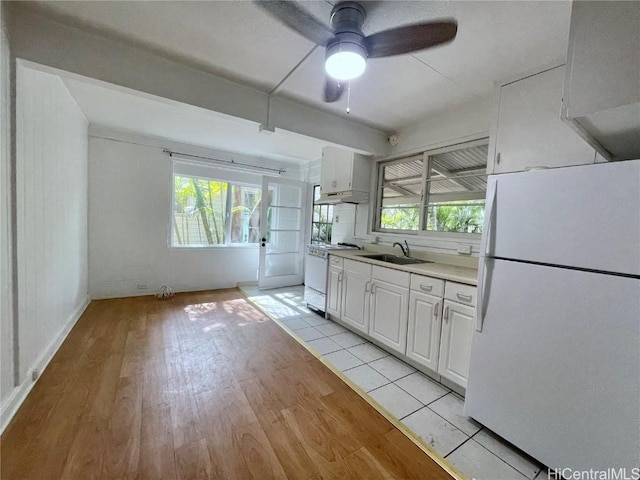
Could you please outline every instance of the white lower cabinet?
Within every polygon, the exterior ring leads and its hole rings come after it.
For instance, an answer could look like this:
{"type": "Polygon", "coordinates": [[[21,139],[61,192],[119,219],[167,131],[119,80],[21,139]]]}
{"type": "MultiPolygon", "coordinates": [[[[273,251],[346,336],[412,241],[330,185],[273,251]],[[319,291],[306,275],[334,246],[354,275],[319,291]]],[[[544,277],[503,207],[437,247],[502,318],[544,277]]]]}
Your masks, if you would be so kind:
{"type": "Polygon", "coordinates": [[[468,376],[472,335],[475,316],[475,308],[445,299],[442,320],[438,373],[442,376],[466,389],[468,376]]]}
{"type": "Polygon", "coordinates": [[[407,341],[406,356],[422,365],[436,372],[438,371],[438,360],[440,345],[442,298],[416,291],[411,291],[409,302],[407,341]]]}
{"type": "Polygon", "coordinates": [[[409,292],[409,284],[410,274],[380,267],[374,267],[370,291],[371,295],[369,323],[369,335],[399,354],[404,355],[406,348],[409,292]]]}
{"type": "Polygon", "coordinates": [[[382,267],[355,260],[345,259],[343,269],[331,265],[328,271],[327,312],[338,318],[348,327],[372,339],[391,352],[408,359],[440,375],[457,385],[466,388],[469,366],[471,341],[475,315],[476,287],[382,267]]]}
{"type": "Polygon", "coordinates": [[[342,287],[343,275],[343,268],[330,265],[328,269],[327,276],[326,307],[326,313],[333,317],[340,318],[341,314],[342,287]]]}
{"type": "Polygon", "coordinates": [[[369,334],[369,289],[371,282],[371,265],[362,262],[358,262],[345,259],[342,281],[342,311],[341,320],[356,330],[365,334],[369,334]]]}

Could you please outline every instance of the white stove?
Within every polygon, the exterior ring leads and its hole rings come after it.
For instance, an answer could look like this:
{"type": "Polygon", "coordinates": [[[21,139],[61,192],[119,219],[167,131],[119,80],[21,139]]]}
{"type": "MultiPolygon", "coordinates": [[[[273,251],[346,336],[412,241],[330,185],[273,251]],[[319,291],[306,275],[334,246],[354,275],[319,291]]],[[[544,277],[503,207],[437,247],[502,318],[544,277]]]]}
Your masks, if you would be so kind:
{"type": "Polygon", "coordinates": [[[324,315],[325,311],[326,297],[327,264],[329,252],[337,250],[359,249],[361,247],[351,244],[340,243],[336,245],[323,245],[313,244],[307,245],[307,250],[305,270],[305,288],[304,297],[307,307],[315,311],[320,314],[324,315]]]}

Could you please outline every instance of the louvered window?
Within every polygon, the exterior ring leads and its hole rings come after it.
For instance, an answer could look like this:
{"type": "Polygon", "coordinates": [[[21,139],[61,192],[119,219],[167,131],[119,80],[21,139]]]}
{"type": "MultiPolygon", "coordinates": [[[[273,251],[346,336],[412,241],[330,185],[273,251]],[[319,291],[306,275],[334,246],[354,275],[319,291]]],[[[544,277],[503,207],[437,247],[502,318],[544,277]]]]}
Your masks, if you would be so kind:
{"type": "Polygon", "coordinates": [[[375,223],[377,231],[402,232],[432,231],[466,233],[481,233],[484,220],[484,203],[486,188],[486,165],[488,153],[488,145],[487,138],[464,144],[435,150],[412,156],[378,163],[378,191],[375,223]]]}

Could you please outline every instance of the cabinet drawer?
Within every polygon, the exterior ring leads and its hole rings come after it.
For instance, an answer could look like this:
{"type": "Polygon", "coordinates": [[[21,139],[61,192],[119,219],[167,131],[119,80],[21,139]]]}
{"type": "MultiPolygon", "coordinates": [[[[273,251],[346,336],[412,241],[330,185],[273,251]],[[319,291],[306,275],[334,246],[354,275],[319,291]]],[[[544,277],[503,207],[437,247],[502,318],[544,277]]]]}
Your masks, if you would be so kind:
{"type": "Polygon", "coordinates": [[[334,255],[329,255],[329,266],[341,268],[343,268],[343,264],[344,260],[342,257],[338,257],[334,255]]]}
{"type": "Polygon", "coordinates": [[[356,261],[348,259],[344,259],[344,263],[343,265],[344,269],[367,276],[370,276],[372,267],[370,264],[364,262],[356,261]]]}
{"type": "Polygon", "coordinates": [[[380,280],[402,287],[409,288],[410,282],[410,273],[388,268],[376,266],[373,266],[372,277],[374,279],[380,280]]]}
{"type": "Polygon", "coordinates": [[[444,293],[444,288],[445,284],[444,280],[424,276],[415,274],[411,274],[411,290],[419,291],[425,293],[439,297],[443,297],[444,293]]]}
{"type": "Polygon", "coordinates": [[[445,298],[455,302],[472,306],[476,305],[477,288],[473,286],[446,281],[445,298]]]}

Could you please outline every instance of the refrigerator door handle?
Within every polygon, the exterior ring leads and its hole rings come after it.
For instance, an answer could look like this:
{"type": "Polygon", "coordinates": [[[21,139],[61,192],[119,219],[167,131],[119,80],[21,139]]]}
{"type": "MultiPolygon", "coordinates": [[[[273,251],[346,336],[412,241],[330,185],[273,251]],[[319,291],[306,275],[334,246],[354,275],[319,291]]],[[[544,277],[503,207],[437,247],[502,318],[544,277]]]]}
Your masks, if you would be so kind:
{"type": "Polygon", "coordinates": [[[492,262],[494,258],[481,256],[479,263],[478,280],[476,309],[475,330],[480,333],[482,332],[485,318],[486,308],[486,297],[490,289],[491,273],[491,266],[490,262],[492,262]]]}
{"type": "Polygon", "coordinates": [[[478,277],[476,310],[475,329],[478,332],[482,332],[482,330],[484,319],[483,305],[484,303],[484,281],[485,267],[486,257],[482,256],[481,255],[479,263],[478,277]]]}
{"type": "Polygon", "coordinates": [[[497,194],[497,179],[494,177],[490,177],[487,186],[487,194],[485,208],[485,220],[481,242],[480,251],[480,255],[485,256],[491,255],[490,250],[491,250],[492,238],[491,238],[496,208],[495,209],[497,194]]]}

